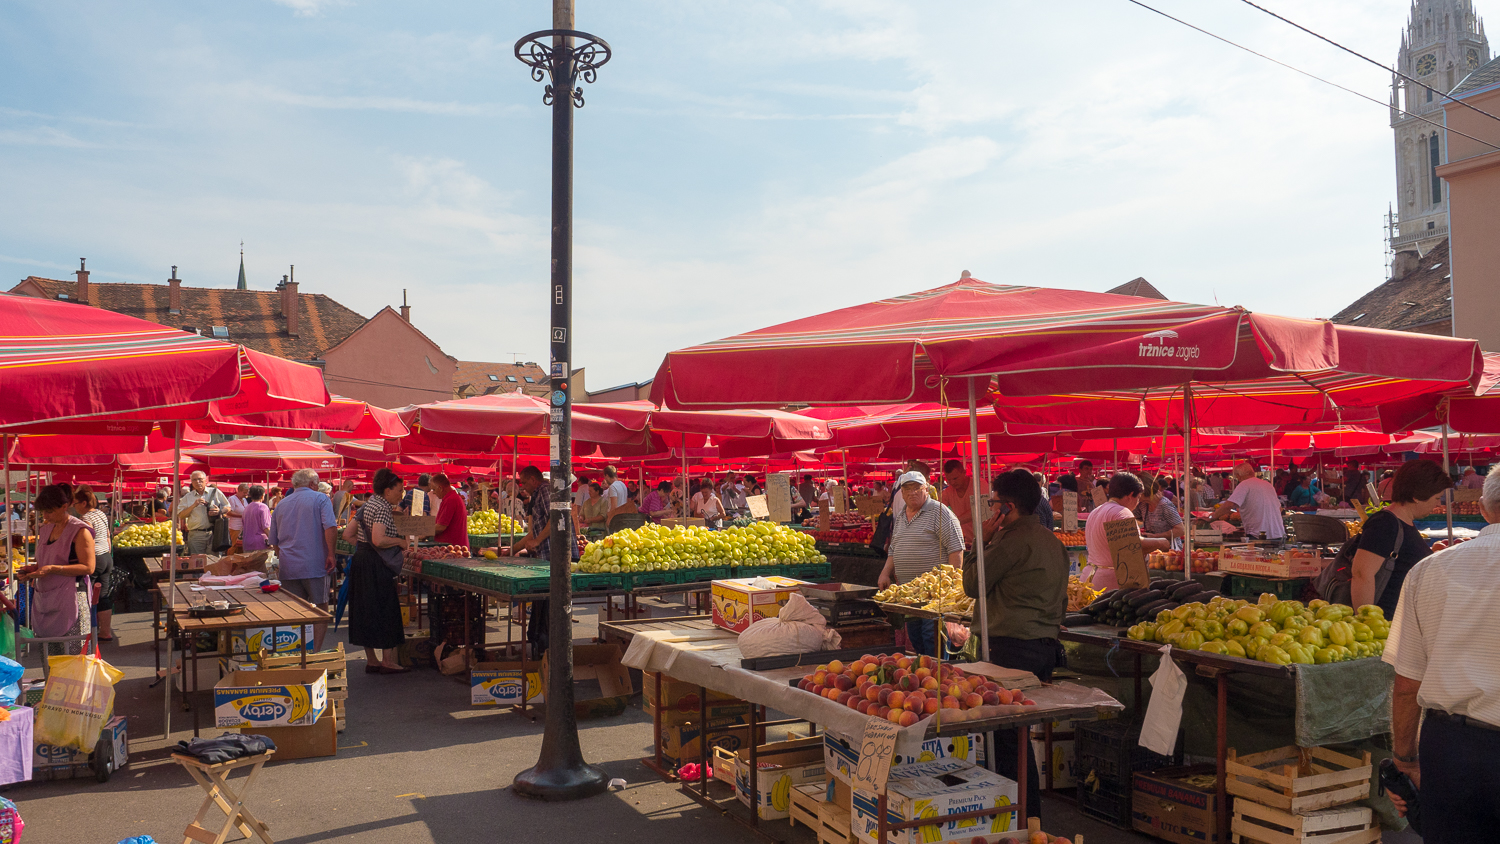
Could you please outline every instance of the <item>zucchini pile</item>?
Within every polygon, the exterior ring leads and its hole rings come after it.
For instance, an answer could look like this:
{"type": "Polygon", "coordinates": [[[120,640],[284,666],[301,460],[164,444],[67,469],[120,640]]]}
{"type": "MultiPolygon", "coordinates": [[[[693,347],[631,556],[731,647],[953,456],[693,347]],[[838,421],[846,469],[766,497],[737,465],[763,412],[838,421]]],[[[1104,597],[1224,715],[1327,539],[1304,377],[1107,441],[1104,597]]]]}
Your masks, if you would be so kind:
{"type": "Polygon", "coordinates": [[[1145,620],[1154,619],[1161,611],[1174,609],[1183,604],[1196,602],[1205,603],[1221,595],[1194,580],[1157,579],[1150,582],[1147,587],[1138,589],[1118,589],[1106,591],[1078,613],[1070,613],[1065,617],[1064,626],[1073,627],[1096,624],[1120,627],[1127,627],[1145,620]]]}

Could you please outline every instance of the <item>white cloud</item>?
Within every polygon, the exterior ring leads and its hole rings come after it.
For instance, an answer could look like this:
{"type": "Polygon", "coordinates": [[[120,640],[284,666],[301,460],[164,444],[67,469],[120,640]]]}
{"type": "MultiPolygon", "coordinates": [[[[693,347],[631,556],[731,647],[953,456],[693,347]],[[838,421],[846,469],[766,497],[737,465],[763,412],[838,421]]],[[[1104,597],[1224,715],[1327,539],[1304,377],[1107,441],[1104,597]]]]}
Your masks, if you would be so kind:
{"type": "Polygon", "coordinates": [[[474,104],[427,101],[397,96],[350,96],[301,94],[262,84],[240,83],[229,87],[231,92],[246,98],[287,105],[318,109],[387,111],[450,116],[482,116],[502,113],[515,107],[490,104],[474,104]]]}
{"type": "Polygon", "coordinates": [[[353,5],[353,0],[273,0],[276,4],[293,9],[296,16],[318,16],[326,9],[349,6],[353,5]]]}

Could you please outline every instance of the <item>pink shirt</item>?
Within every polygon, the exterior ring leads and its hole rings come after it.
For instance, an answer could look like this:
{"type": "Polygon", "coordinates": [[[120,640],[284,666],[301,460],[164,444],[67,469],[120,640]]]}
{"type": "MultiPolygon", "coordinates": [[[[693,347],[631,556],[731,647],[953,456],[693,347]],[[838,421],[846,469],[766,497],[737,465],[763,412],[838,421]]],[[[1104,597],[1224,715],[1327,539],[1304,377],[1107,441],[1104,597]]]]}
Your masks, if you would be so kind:
{"type": "Polygon", "coordinates": [[[1107,540],[1104,526],[1106,522],[1127,518],[1134,519],[1134,513],[1115,501],[1107,501],[1088,513],[1085,531],[1087,560],[1092,572],[1089,579],[1093,586],[1098,589],[1113,589],[1118,587],[1118,582],[1107,540]]]}

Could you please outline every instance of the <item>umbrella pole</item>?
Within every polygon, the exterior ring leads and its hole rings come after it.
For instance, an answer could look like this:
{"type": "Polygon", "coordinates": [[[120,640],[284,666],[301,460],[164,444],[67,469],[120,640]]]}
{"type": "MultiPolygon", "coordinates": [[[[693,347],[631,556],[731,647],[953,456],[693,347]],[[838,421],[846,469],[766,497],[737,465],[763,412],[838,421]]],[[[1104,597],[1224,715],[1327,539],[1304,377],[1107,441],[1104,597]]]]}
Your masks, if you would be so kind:
{"type": "MultiPolygon", "coordinates": [[[[1447,531],[1447,537],[1450,547],[1453,541],[1453,512],[1454,500],[1451,489],[1444,492],[1447,503],[1445,507],[1447,531]]],[[[1443,465],[1445,473],[1449,474],[1451,481],[1450,457],[1449,450],[1448,427],[1445,420],[1442,426],[1443,465]]]]}
{"type": "MultiPolygon", "coordinates": [[[[0,435],[0,449],[4,452],[0,459],[3,463],[4,487],[4,504],[6,569],[9,583],[15,584],[15,567],[13,557],[13,529],[11,494],[11,482],[9,476],[9,455],[11,439],[9,435],[0,435]]],[[[13,649],[11,657],[19,662],[18,636],[13,636],[13,649]]]]}
{"type": "Polygon", "coordinates": [[[1183,447],[1182,474],[1179,486],[1180,497],[1188,512],[1184,521],[1185,528],[1184,537],[1184,579],[1192,579],[1192,524],[1191,505],[1192,501],[1191,464],[1190,454],[1192,426],[1191,412],[1192,392],[1190,381],[1184,388],[1183,421],[1183,447]]]}
{"type": "Polygon", "coordinates": [[[982,510],[978,482],[977,443],[978,439],[977,424],[977,413],[974,380],[971,376],[968,380],[968,407],[972,466],[971,491],[973,500],[971,505],[977,570],[978,595],[976,601],[978,612],[981,661],[989,662],[990,650],[988,637],[987,598],[987,584],[985,569],[982,510]]]}
{"type": "MultiPolygon", "coordinates": [[[[175,574],[177,567],[176,539],[180,500],[181,423],[175,423],[174,428],[173,464],[170,476],[172,483],[172,504],[168,529],[169,563],[166,627],[170,631],[175,615],[175,574]]],[[[167,675],[164,684],[164,700],[163,721],[164,739],[170,738],[172,686],[171,641],[169,636],[168,641],[167,675]]],[[[184,690],[190,688],[184,676],[184,690]]],[[[186,669],[187,659],[181,660],[186,669]]]]}
{"type": "Polygon", "coordinates": [[[1118,439],[1117,437],[1112,440],[1112,466],[1111,473],[1117,473],[1120,471],[1118,453],[1118,439]]]}

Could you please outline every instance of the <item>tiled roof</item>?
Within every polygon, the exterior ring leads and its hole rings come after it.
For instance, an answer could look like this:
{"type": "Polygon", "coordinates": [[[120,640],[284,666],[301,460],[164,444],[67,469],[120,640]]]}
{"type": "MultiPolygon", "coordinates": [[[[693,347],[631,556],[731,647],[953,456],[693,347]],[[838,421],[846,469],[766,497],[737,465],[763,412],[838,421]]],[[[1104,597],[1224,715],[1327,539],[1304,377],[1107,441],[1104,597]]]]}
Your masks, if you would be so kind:
{"type": "Polygon", "coordinates": [[[511,363],[458,361],[454,374],[454,394],[459,397],[511,392],[519,388],[526,394],[538,396],[545,395],[549,389],[549,379],[545,371],[536,363],[511,363]],[[527,383],[527,378],[533,379],[531,383],[527,383]]]}
{"type": "MultiPolygon", "coordinates": [[[[227,341],[242,344],[256,350],[294,360],[314,360],[364,325],[367,319],[323,294],[299,293],[299,337],[289,337],[285,332],[285,322],[280,312],[281,292],[273,291],[181,287],[181,314],[169,314],[169,287],[165,284],[90,283],[90,304],[160,324],[211,330],[215,326],[227,327],[227,341]]],[[[48,298],[56,298],[58,294],[75,295],[77,283],[32,276],[17,287],[32,283],[48,298]]]]}
{"type": "Polygon", "coordinates": [[[1331,318],[1333,322],[1365,327],[1399,330],[1406,330],[1452,319],[1450,248],[1449,241],[1445,239],[1419,259],[1418,266],[1400,278],[1389,280],[1363,296],[1331,318]]]}
{"type": "Polygon", "coordinates": [[[1473,71],[1458,84],[1450,94],[1450,96],[1459,97],[1472,91],[1500,84],[1500,56],[1473,71]]]}
{"type": "Polygon", "coordinates": [[[1143,277],[1139,277],[1131,281],[1107,291],[1107,293],[1156,299],[1165,301],[1167,298],[1143,277]]]}

